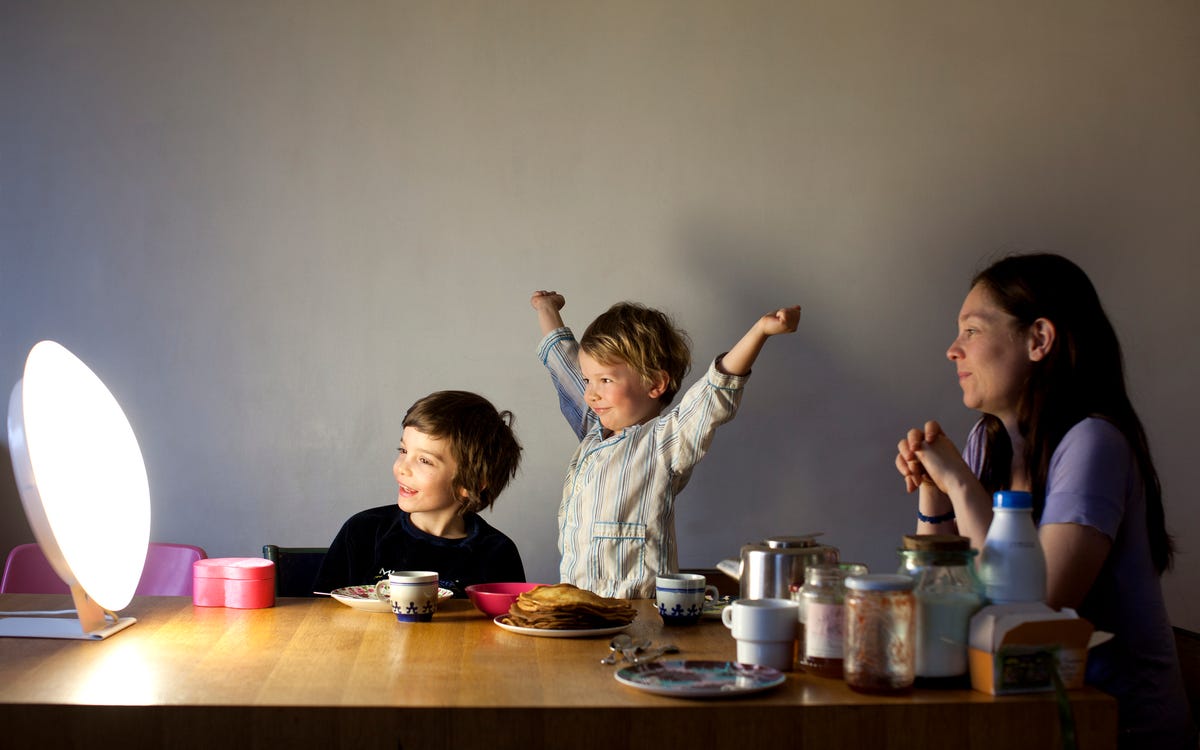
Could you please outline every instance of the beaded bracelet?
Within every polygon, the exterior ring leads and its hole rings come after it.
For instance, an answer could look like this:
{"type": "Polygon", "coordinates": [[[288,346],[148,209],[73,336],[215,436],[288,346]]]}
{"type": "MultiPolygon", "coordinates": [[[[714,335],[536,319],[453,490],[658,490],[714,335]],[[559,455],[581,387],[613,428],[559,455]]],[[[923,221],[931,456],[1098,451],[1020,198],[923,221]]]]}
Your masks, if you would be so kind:
{"type": "Polygon", "coordinates": [[[931,524],[938,524],[956,519],[956,515],[953,509],[943,514],[932,516],[925,515],[918,508],[917,515],[919,521],[931,524]]]}

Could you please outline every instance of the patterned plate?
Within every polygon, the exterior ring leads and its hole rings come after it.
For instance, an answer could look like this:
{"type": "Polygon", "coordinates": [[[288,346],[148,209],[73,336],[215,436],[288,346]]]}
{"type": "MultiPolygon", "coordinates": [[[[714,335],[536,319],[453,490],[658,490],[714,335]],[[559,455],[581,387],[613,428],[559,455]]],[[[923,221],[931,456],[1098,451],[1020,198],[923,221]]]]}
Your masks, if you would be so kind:
{"type": "Polygon", "coordinates": [[[620,669],[614,675],[618,682],[650,693],[685,698],[708,698],[740,696],[773,688],[786,682],[786,676],[778,670],[772,668],[735,662],[668,660],[640,664],[620,669]]]}
{"type": "Polygon", "coordinates": [[[720,620],[724,609],[730,605],[734,599],[732,596],[726,596],[716,600],[707,600],[702,611],[702,617],[720,620]]]}
{"type": "MultiPolygon", "coordinates": [[[[392,613],[390,601],[376,598],[373,585],[366,586],[351,586],[337,589],[330,593],[332,598],[355,609],[368,612],[381,613],[392,613]]],[[[449,589],[439,588],[438,593],[439,601],[450,598],[454,595],[449,589]]]]}

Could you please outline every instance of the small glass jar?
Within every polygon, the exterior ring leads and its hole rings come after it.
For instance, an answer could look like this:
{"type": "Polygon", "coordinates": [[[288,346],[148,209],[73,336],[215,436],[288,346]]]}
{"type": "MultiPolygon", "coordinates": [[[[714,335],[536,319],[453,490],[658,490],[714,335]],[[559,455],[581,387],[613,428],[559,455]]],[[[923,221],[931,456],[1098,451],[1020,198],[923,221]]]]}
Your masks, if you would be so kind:
{"type": "Polygon", "coordinates": [[[908,575],[866,575],[846,577],[845,611],[844,676],[849,688],[866,693],[895,694],[910,691],[914,681],[915,599],[913,594],[914,580],[908,575]]]}
{"type": "Polygon", "coordinates": [[[793,599],[800,603],[799,663],[805,671],[823,677],[841,678],[843,673],[844,607],[844,578],[853,575],[867,575],[867,566],[857,563],[813,565],[805,570],[805,585],[793,590],[793,599]]]}
{"type": "Polygon", "coordinates": [[[913,577],[916,605],[915,628],[915,675],[921,686],[958,686],[968,675],[968,639],[970,618],[984,604],[984,586],[975,573],[973,561],[977,551],[971,549],[969,538],[952,535],[910,535],[904,536],[899,573],[913,577]]]}

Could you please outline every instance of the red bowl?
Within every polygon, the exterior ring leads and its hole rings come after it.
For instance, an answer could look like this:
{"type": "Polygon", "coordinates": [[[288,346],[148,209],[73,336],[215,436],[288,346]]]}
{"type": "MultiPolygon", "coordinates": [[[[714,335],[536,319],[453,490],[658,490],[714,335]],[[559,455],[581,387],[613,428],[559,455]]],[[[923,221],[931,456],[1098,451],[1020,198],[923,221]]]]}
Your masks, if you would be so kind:
{"type": "Polygon", "coordinates": [[[536,583],[512,582],[508,583],[489,583],[468,585],[465,590],[469,598],[478,609],[493,618],[507,613],[519,594],[530,590],[542,584],[536,583]]]}

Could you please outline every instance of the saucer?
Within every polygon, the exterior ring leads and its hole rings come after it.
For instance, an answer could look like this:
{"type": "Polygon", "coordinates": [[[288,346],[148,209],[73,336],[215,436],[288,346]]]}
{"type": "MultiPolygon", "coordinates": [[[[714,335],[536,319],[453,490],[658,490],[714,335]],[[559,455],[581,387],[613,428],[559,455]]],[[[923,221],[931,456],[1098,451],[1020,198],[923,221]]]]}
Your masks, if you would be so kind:
{"type": "MultiPolygon", "coordinates": [[[[392,613],[390,600],[376,598],[373,584],[363,586],[352,586],[336,589],[330,593],[332,598],[354,609],[374,613],[392,613]]],[[[438,588],[438,600],[441,601],[453,597],[453,592],[447,589],[438,588]]]]}

